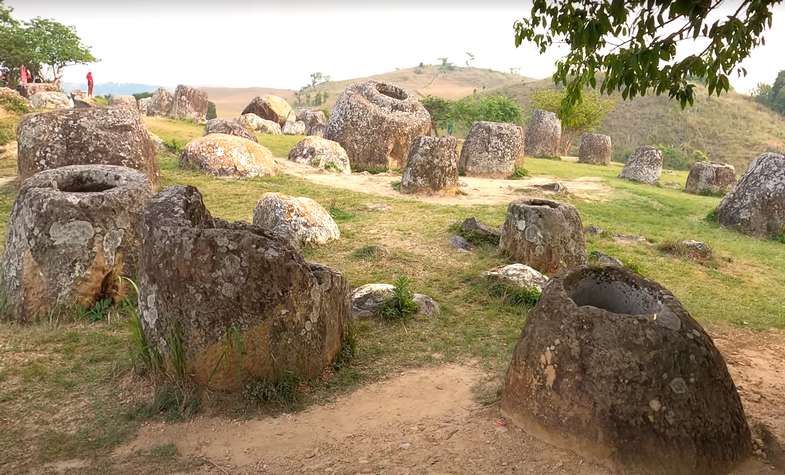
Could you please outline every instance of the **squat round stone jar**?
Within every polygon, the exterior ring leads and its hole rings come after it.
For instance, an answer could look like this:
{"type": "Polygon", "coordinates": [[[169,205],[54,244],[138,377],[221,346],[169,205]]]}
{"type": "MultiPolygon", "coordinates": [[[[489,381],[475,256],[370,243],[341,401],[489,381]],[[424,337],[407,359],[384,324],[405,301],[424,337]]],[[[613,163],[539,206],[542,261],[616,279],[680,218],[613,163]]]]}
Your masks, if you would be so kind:
{"type": "Polygon", "coordinates": [[[152,185],[143,172],[124,167],[109,165],[72,165],[40,172],[22,183],[11,214],[3,259],[2,286],[10,317],[19,321],[26,321],[45,316],[59,308],[74,306],[90,307],[101,298],[115,298],[123,294],[122,275],[135,276],[140,242],[140,224],[145,203],[152,193],[152,185]]]}
{"type": "Polygon", "coordinates": [[[607,465],[621,473],[713,474],[727,472],[751,453],[751,437],[739,396],[722,357],[707,334],[668,290],[623,268],[610,267],[581,267],[547,282],[537,306],[530,312],[507,373],[501,406],[503,414],[532,435],[607,465]]]}

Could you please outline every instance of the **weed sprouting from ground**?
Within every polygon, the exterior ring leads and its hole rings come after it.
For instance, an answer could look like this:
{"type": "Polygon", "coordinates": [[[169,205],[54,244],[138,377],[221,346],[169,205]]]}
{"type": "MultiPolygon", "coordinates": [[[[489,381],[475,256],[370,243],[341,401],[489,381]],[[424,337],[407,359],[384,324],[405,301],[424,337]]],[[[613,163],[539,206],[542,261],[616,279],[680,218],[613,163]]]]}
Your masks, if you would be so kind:
{"type": "Polygon", "coordinates": [[[171,383],[164,383],[156,386],[153,399],[150,403],[142,405],[135,410],[131,417],[145,418],[149,418],[157,416],[161,416],[168,421],[177,421],[189,418],[197,413],[200,405],[199,399],[193,391],[184,391],[182,387],[171,383]]]}
{"type": "Polygon", "coordinates": [[[401,187],[401,182],[402,181],[399,180],[391,182],[391,186],[395,191],[399,191],[400,193],[401,187]]]}
{"type": "Polygon", "coordinates": [[[516,166],[514,171],[510,177],[510,179],[521,179],[529,176],[529,171],[525,168],[518,166],[516,166]]]}
{"type": "Polygon", "coordinates": [[[185,141],[180,141],[174,138],[173,138],[168,141],[164,141],[164,145],[169,152],[176,155],[180,155],[183,150],[185,146],[185,141]]]}
{"type": "Polygon", "coordinates": [[[349,365],[356,355],[357,349],[357,332],[356,328],[353,324],[349,323],[345,333],[342,339],[342,343],[341,350],[337,356],[333,365],[334,369],[339,370],[349,365]]]}
{"type": "Polygon", "coordinates": [[[718,223],[718,217],[716,209],[713,209],[707,214],[705,218],[704,218],[706,222],[714,224],[718,223]]]}
{"type": "Polygon", "coordinates": [[[667,240],[657,245],[657,249],[664,253],[680,258],[694,261],[702,264],[716,266],[716,261],[713,250],[709,247],[705,245],[697,246],[690,246],[684,241],[679,241],[667,240]]]}
{"type": "Polygon", "coordinates": [[[335,203],[332,203],[329,208],[329,213],[333,219],[337,222],[343,222],[348,221],[354,218],[356,216],[352,213],[344,210],[336,206],[335,203]]]}
{"type": "Polygon", "coordinates": [[[487,288],[489,293],[494,296],[503,299],[505,303],[515,306],[523,306],[532,307],[537,304],[541,296],[541,291],[536,288],[529,288],[515,287],[499,282],[490,282],[486,281],[487,288]]]}
{"type": "Polygon", "coordinates": [[[105,320],[107,317],[113,305],[113,300],[110,298],[102,298],[97,300],[93,306],[89,308],[80,308],[80,316],[84,319],[92,323],[105,320]]]}
{"type": "Polygon", "coordinates": [[[300,382],[299,378],[293,373],[288,371],[284,371],[277,377],[270,379],[262,379],[251,382],[246,385],[243,394],[246,399],[257,404],[272,404],[289,409],[297,404],[300,399],[300,393],[298,389],[300,382]]]}
{"type": "Polygon", "coordinates": [[[167,367],[172,371],[172,375],[177,382],[186,382],[186,367],[185,350],[182,338],[182,330],[176,322],[171,329],[165,339],[167,344],[168,351],[167,358],[167,367]]]}
{"type": "Polygon", "coordinates": [[[407,276],[399,276],[394,283],[393,294],[382,306],[380,310],[380,315],[383,319],[391,321],[403,321],[408,319],[417,313],[418,307],[416,303],[413,299],[414,295],[411,289],[411,283],[407,276]]]}
{"type": "Polygon", "coordinates": [[[373,261],[381,259],[389,256],[389,251],[385,247],[377,245],[367,245],[359,248],[353,251],[351,255],[353,259],[367,261],[373,261]]]}

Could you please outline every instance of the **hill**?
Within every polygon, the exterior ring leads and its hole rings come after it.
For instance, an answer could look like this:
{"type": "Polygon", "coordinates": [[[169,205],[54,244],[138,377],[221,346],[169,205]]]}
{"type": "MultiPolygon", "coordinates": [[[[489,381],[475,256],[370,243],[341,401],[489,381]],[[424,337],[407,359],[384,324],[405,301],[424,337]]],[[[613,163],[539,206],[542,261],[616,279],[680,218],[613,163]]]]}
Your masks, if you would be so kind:
{"type": "MultiPolygon", "coordinates": [[[[437,66],[427,65],[420,67],[408,68],[370,76],[323,83],[310,90],[311,94],[327,92],[327,102],[321,108],[330,109],[341,92],[350,84],[366,80],[374,80],[391,82],[416,93],[421,96],[434,95],[451,99],[457,99],[478,92],[519,84],[532,80],[521,76],[487,69],[458,67],[448,71],[443,71],[437,66]]],[[[263,88],[226,88],[204,87],[212,101],[216,104],[218,115],[222,117],[237,116],[253,97],[263,94],[278,94],[294,105],[295,90],[263,88]]]]}
{"type": "MultiPolygon", "coordinates": [[[[666,96],[653,96],[639,97],[631,101],[623,101],[620,95],[615,94],[616,104],[598,131],[611,136],[614,148],[614,160],[620,160],[637,147],[645,144],[670,146],[690,151],[697,150],[706,153],[711,160],[730,163],[737,167],[737,171],[743,171],[751,159],[764,151],[785,149],[785,118],[757,103],[748,96],[733,92],[717,97],[708,97],[705,88],[699,87],[695,105],[684,110],[666,96]]],[[[531,96],[538,89],[555,87],[549,79],[502,87],[491,91],[515,98],[527,111],[532,108],[531,96]]]]}

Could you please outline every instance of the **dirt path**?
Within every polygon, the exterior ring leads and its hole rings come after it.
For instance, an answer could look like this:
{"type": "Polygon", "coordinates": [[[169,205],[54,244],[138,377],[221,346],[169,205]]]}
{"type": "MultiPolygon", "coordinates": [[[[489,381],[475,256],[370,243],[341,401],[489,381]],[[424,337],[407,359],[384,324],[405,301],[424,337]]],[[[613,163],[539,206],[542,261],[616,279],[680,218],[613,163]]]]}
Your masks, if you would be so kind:
{"type": "Polygon", "coordinates": [[[392,183],[400,180],[400,174],[385,173],[381,174],[357,173],[343,175],[332,173],[286,160],[280,160],[285,173],[297,176],[318,184],[360,192],[390,197],[404,197],[439,204],[478,205],[487,204],[505,204],[524,195],[555,195],[553,192],[537,188],[537,186],[558,182],[566,187],[567,192],[579,197],[592,200],[603,200],[611,193],[611,188],[600,177],[583,177],[573,180],[560,180],[555,177],[540,176],[516,180],[493,179],[469,177],[461,177],[459,181],[462,185],[460,189],[464,194],[453,196],[435,196],[405,195],[392,188],[392,183]]]}
{"type": "MultiPolygon", "coordinates": [[[[554,448],[507,424],[499,415],[497,406],[483,407],[474,398],[472,388],[486,377],[482,371],[471,365],[451,365],[409,371],[363,388],[328,405],[316,406],[299,413],[245,421],[233,421],[220,418],[200,418],[181,424],[147,424],[131,442],[117,450],[116,457],[122,456],[174,442],[180,455],[205,458],[210,462],[201,469],[205,472],[266,473],[542,473],[606,474],[607,470],[569,452],[554,448]]],[[[715,331],[716,341],[739,388],[758,448],[757,455],[736,470],[736,474],[785,473],[785,459],[779,445],[785,440],[785,370],[785,333],[773,331],[762,333],[740,330],[715,331]]]]}

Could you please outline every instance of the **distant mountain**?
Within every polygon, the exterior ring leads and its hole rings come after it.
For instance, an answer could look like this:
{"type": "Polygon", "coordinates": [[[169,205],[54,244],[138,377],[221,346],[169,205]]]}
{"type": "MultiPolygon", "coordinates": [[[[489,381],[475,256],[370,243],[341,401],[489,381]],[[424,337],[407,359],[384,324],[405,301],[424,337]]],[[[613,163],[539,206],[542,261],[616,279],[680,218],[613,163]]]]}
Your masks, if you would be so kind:
{"type": "MultiPolygon", "coordinates": [[[[155,90],[160,86],[146,84],[126,83],[119,83],[110,82],[104,83],[95,84],[94,89],[94,95],[131,95],[135,93],[146,92],[151,92],[155,90]]],[[[86,90],[86,83],[73,83],[65,82],[61,85],[64,92],[69,92],[75,89],[86,90]]]]}

